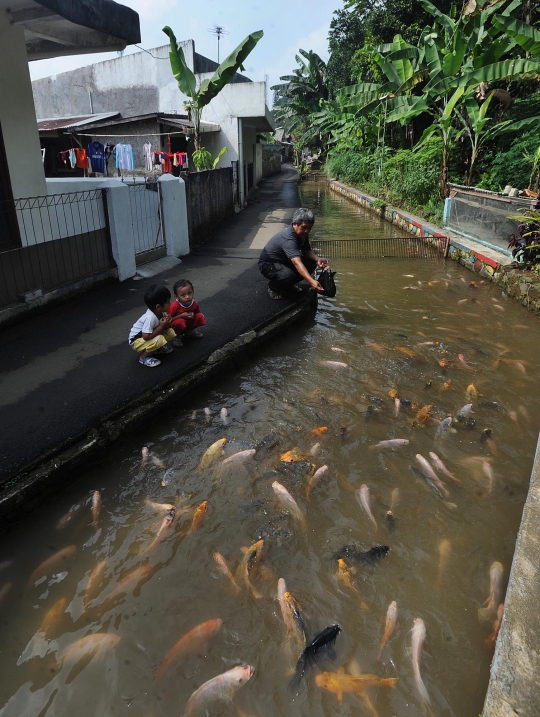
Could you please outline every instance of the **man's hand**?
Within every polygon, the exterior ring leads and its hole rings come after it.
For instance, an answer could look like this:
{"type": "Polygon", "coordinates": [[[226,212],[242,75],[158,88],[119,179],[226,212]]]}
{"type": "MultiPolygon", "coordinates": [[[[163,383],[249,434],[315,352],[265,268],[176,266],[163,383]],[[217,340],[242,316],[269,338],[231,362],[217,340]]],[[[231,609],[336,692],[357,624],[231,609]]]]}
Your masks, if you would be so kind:
{"type": "Polygon", "coordinates": [[[310,283],[311,288],[316,289],[314,290],[322,292],[325,290],[317,280],[312,279],[310,283]]]}
{"type": "Polygon", "coordinates": [[[318,258],[317,260],[317,264],[320,268],[324,268],[329,267],[329,260],[326,258],[318,258]]]}

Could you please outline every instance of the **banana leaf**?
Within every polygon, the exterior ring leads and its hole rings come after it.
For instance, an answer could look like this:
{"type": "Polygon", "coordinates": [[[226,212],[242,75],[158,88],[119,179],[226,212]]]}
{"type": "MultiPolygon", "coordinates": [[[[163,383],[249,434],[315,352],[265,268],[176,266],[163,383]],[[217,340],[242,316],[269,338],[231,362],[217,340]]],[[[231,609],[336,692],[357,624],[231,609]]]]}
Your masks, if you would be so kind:
{"type": "Polygon", "coordinates": [[[211,78],[203,81],[197,93],[196,101],[197,105],[201,108],[207,105],[223,88],[227,84],[231,81],[238,69],[243,69],[243,63],[253,49],[264,34],[262,30],[250,34],[237,47],[219,66],[211,78]]]}
{"type": "Polygon", "coordinates": [[[183,49],[179,47],[174,33],[170,27],[166,26],[162,30],[170,38],[170,49],[169,56],[173,74],[178,83],[180,91],[185,95],[193,99],[196,94],[196,79],[194,74],[187,65],[184,56],[183,49]]]}
{"type": "Polygon", "coordinates": [[[499,15],[493,18],[493,22],[499,29],[503,31],[525,50],[531,53],[531,55],[535,56],[540,54],[540,32],[533,27],[516,18],[510,17],[504,17],[499,15]]]}

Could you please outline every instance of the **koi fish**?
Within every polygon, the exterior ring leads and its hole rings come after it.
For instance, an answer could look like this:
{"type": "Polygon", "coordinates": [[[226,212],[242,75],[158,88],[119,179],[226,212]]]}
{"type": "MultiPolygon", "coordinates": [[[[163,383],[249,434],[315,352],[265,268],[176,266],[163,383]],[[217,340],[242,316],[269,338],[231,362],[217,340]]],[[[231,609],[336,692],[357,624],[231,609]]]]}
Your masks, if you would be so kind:
{"type": "Polygon", "coordinates": [[[265,545],[264,539],[261,539],[248,548],[242,548],[243,556],[242,560],[238,568],[237,575],[239,579],[243,581],[247,588],[252,593],[254,598],[259,599],[263,597],[261,593],[256,589],[252,582],[255,578],[257,574],[265,545]]]}
{"type": "Polygon", "coordinates": [[[231,571],[225,558],[218,552],[214,552],[213,557],[216,563],[218,568],[230,581],[237,595],[241,594],[241,588],[237,583],[231,571]]]}
{"type": "Polygon", "coordinates": [[[27,584],[26,591],[31,589],[39,578],[47,575],[73,556],[77,550],[74,544],[59,551],[49,558],[44,561],[34,570],[29,579],[27,584]]]}
{"type": "Polygon", "coordinates": [[[347,368],[348,364],[344,362],[331,360],[324,360],[320,362],[321,364],[331,368],[336,369],[347,368]]]}
{"type": "Polygon", "coordinates": [[[307,529],[306,521],[304,513],[300,509],[294,499],[286,489],[277,481],[273,481],[272,486],[274,492],[285,508],[291,512],[298,521],[303,531],[307,529]]]}
{"type": "Polygon", "coordinates": [[[157,543],[159,543],[164,533],[166,533],[172,524],[176,515],[176,507],[174,507],[168,511],[163,520],[156,536],[152,542],[147,547],[143,552],[147,552],[153,548],[157,543]]]}
{"type": "Polygon", "coordinates": [[[321,445],[320,443],[316,443],[310,448],[309,452],[309,456],[316,457],[320,454],[321,450],[321,445]]]}
{"type": "Polygon", "coordinates": [[[315,635],[310,642],[301,653],[297,663],[295,672],[289,684],[289,690],[294,691],[303,677],[308,666],[320,658],[333,655],[333,649],[336,640],[341,630],[339,624],[335,624],[325,628],[315,635]]]}
{"type": "Polygon", "coordinates": [[[381,448],[393,448],[408,445],[410,441],[407,439],[391,439],[385,440],[371,446],[370,445],[370,449],[381,448]]]}
{"type": "Polygon", "coordinates": [[[62,598],[57,601],[54,604],[47,612],[40,626],[39,631],[44,635],[53,628],[65,612],[68,602],[67,598],[62,598]]]}
{"type": "Polygon", "coordinates": [[[429,705],[431,704],[429,696],[420,673],[420,664],[423,646],[426,638],[426,628],[424,622],[421,618],[415,618],[413,622],[412,635],[412,656],[413,670],[416,684],[421,697],[424,702],[429,705]]]}
{"type": "Polygon", "coordinates": [[[497,445],[492,436],[492,429],[487,428],[483,430],[479,440],[481,444],[487,446],[490,451],[493,455],[498,455],[499,453],[497,445]]]}
{"type": "Polygon", "coordinates": [[[488,487],[487,496],[491,493],[493,486],[494,482],[494,478],[495,478],[492,466],[489,462],[484,460],[482,463],[482,468],[484,473],[487,477],[489,482],[488,487]]]}
{"type": "Polygon", "coordinates": [[[253,457],[256,453],[256,449],[248,449],[233,454],[222,461],[221,465],[225,466],[232,463],[243,462],[253,457]]]}
{"type": "Polygon", "coordinates": [[[168,670],[171,664],[192,653],[206,650],[209,640],[217,634],[221,628],[222,624],[222,619],[212,619],[198,625],[182,637],[168,652],[154,673],[153,682],[160,681],[167,670],[168,670]]]}
{"type": "Polygon", "coordinates": [[[434,452],[430,452],[429,455],[432,461],[433,466],[440,472],[457,483],[461,485],[462,481],[454,476],[446,467],[442,460],[434,452]]]}
{"type": "Polygon", "coordinates": [[[345,673],[344,668],[340,668],[337,673],[331,672],[323,672],[315,677],[315,682],[318,687],[326,690],[335,694],[340,705],[342,704],[343,697],[343,693],[353,693],[359,695],[363,695],[368,688],[382,686],[393,687],[398,683],[398,678],[382,678],[375,675],[363,674],[356,676],[349,675],[345,673]]]}
{"type": "Polygon", "coordinates": [[[224,425],[228,425],[229,423],[229,417],[228,419],[229,413],[227,409],[228,408],[223,407],[220,412],[220,416],[221,420],[224,425]]]}
{"type": "Polygon", "coordinates": [[[456,433],[456,430],[452,428],[452,416],[444,418],[440,424],[436,432],[435,437],[436,440],[445,437],[449,433],[456,433]]]}
{"type": "Polygon", "coordinates": [[[502,601],[502,589],[503,567],[501,563],[496,561],[492,565],[490,569],[490,583],[491,589],[490,594],[484,603],[485,607],[478,609],[478,618],[480,622],[485,622],[496,618],[498,607],[502,601]]]}
{"type": "Polygon", "coordinates": [[[439,390],[439,394],[441,394],[449,390],[451,386],[451,380],[448,380],[444,382],[439,390]]]}
{"type": "Polygon", "coordinates": [[[436,585],[439,586],[441,582],[442,576],[445,568],[451,555],[452,550],[451,541],[445,538],[440,541],[438,548],[439,556],[439,562],[437,582],[436,585]]]}
{"type": "Polygon", "coordinates": [[[104,650],[114,648],[119,642],[121,638],[117,635],[106,633],[96,633],[86,636],[73,643],[59,654],[58,659],[63,665],[72,664],[87,656],[95,656],[98,651],[103,652],[104,650]]]}
{"type": "Polygon", "coordinates": [[[314,437],[319,438],[323,436],[327,433],[328,428],[326,426],[323,426],[316,428],[311,431],[307,434],[309,438],[310,437],[314,437]]]}
{"type": "Polygon", "coordinates": [[[368,487],[366,484],[362,484],[359,490],[355,490],[355,494],[359,502],[364,509],[370,519],[373,523],[377,530],[377,523],[375,519],[371,510],[370,503],[370,492],[368,487]]]}
{"type": "Polygon", "coordinates": [[[192,694],[186,706],[183,717],[187,717],[195,712],[199,712],[202,714],[204,708],[211,702],[218,700],[232,701],[235,692],[247,683],[254,673],[254,668],[249,665],[241,665],[233,668],[207,681],[192,694]]]}
{"type": "Polygon", "coordinates": [[[393,511],[388,510],[386,513],[385,517],[388,527],[390,533],[393,533],[395,529],[395,518],[392,512],[393,511]]]}
{"type": "Polygon", "coordinates": [[[435,494],[442,499],[446,497],[439,489],[438,487],[424,472],[412,465],[410,465],[409,468],[418,478],[422,479],[435,494]]]}
{"type": "Polygon", "coordinates": [[[390,510],[393,510],[395,506],[399,504],[400,500],[400,492],[399,488],[395,487],[392,491],[391,497],[390,510]]]}
{"type": "Polygon", "coordinates": [[[413,358],[413,357],[417,357],[417,354],[411,349],[407,347],[403,346],[394,346],[394,349],[407,356],[413,358]]]}
{"type": "Polygon", "coordinates": [[[219,457],[221,456],[224,450],[224,446],[227,441],[227,438],[221,438],[210,446],[203,455],[199,465],[199,469],[200,471],[204,469],[219,457]]]}
{"type": "Polygon", "coordinates": [[[144,446],[142,449],[141,453],[142,453],[141,467],[145,467],[150,457],[150,452],[148,448],[149,447],[144,446]]]}
{"type": "Polygon", "coordinates": [[[287,591],[285,582],[281,577],[278,582],[278,591],[277,598],[281,609],[289,640],[294,643],[299,650],[303,650],[307,642],[307,629],[301,609],[300,605],[295,600],[291,593],[287,591]]]}
{"type": "Polygon", "coordinates": [[[397,613],[398,615],[397,604],[394,600],[389,606],[387,612],[385,630],[382,639],[379,652],[376,658],[376,662],[380,662],[383,649],[388,640],[391,636],[395,629],[397,621],[397,613]]]}
{"type": "Polygon", "coordinates": [[[300,453],[298,448],[296,447],[291,450],[281,455],[280,460],[283,462],[288,463],[303,462],[309,459],[310,455],[306,454],[300,453]]]}
{"type": "Polygon", "coordinates": [[[446,498],[449,496],[449,493],[431,466],[425,458],[420,454],[416,454],[416,460],[420,465],[424,474],[428,476],[432,482],[436,485],[441,494],[446,498]]]}
{"type": "Polygon", "coordinates": [[[484,641],[486,651],[490,651],[494,648],[497,637],[500,630],[501,625],[503,616],[504,608],[504,603],[502,603],[498,606],[497,615],[493,627],[493,631],[491,635],[484,641]]]}
{"type": "Polygon", "coordinates": [[[479,394],[477,390],[474,385],[475,384],[471,384],[467,387],[466,392],[466,397],[468,401],[472,404],[478,401],[479,394]]]}
{"type": "MultiPolygon", "coordinates": [[[[360,594],[354,582],[354,579],[352,571],[343,558],[338,558],[337,562],[338,564],[338,570],[336,574],[337,580],[341,581],[345,586],[353,591],[357,594],[360,595],[360,594]]],[[[361,599],[361,608],[366,611],[369,611],[369,606],[361,599]]]]}
{"type": "Polygon", "coordinates": [[[103,560],[96,565],[90,574],[85,591],[84,602],[84,609],[86,610],[90,602],[96,593],[96,588],[102,578],[107,565],[107,561],[103,560]]]}
{"type": "Polygon", "coordinates": [[[107,598],[107,602],[112,601],[120,595],[125,593],[134,592],[140,584],[150,573],[153,569],[151,565],[146,565],[135,569],[124,578],[118,584],[112,591],[107,598]]]}
{"type": "Polygon", "coordinates": [[[474,368],[468,364],[463,354],[458,354],[458,358],[461,363],[466,369],[470,370],[474,370],[474,368]]]}
{"type": "Polygon", "coordinates": [[[169,511],[177,509],[173,504],[165,503],[157,503],[145,498],[144,503],[149,506],[155,510],[164,511],[169,511]]]}
{"type": "Polygon", "coordinates": [[[306,497],[309,503],[310,498],[310,494],[313,489],[320,481],[323,478],[327,475],[329,470],[327,465],[323,465],[315,472],[311,478],[306,490],[306,497]]]}
{"type": "Polygon", "coordinates": [[[199,504],[196,510],[190,527],[185,534],[186,537],[191,534],[197,530],[202,524],[205,520],[207,516],[208,505],[208,501],[206,500],[199,504]]]}
{"type": "Polygon", "coordinates": [[[433,404],[428,404],[421,408],[418,412],[413,421],[413,426],[418,424],[419,425],[424,425],[428,419],[433,408],[433,404]]]}
{"type": "Polygon", "coordinates": [[[473,408],[473,403],[467,403],[456,413],[456,417],[457,421],[462,422],[466,422],[469,417],[471,413],[474,413],[473,408]]]}

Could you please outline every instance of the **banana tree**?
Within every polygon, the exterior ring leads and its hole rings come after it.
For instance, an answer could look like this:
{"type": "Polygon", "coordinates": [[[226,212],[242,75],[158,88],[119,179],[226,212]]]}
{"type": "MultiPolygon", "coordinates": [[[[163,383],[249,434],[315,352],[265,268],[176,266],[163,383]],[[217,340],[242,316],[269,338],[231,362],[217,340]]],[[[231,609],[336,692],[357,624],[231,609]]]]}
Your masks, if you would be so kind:
{"type": "Polygon", "coordinates": [[[170,38],[170,48],[169,57],[173,74],[178,83],[180,91],[189,98],[188,102],[194,124],[194,138],[195,150],[200,149],[200,127],[202,111],[219,92],[231,81],[238,70],[244,71],[243,63],[253,49],[264,34],[262,30],[250,34],[238,46],[218,67],[211,78],[205,79],[197,87],[197,78],[186,62],[182,47],[178,46],[176,38],[171,28],[167,26],[162,30],[170,38]]]}

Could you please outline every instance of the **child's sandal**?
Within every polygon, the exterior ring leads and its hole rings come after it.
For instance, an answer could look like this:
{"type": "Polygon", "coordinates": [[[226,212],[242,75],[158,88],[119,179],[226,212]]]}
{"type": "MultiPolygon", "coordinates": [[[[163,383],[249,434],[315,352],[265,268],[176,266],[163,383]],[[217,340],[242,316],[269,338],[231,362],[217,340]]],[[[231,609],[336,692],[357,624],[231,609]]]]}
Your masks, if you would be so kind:
{"type": "Polygon", "coordinates": [[[157,359],[152,356],[148,356],[143,359],[141,358],[139,359],[139,363],[145,366],[150,367],[156,367],[160,365],[161,361],[157,359]]]}

